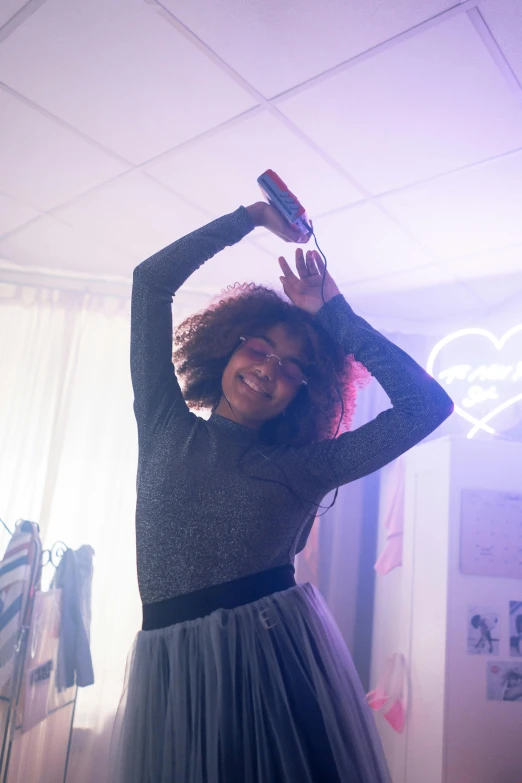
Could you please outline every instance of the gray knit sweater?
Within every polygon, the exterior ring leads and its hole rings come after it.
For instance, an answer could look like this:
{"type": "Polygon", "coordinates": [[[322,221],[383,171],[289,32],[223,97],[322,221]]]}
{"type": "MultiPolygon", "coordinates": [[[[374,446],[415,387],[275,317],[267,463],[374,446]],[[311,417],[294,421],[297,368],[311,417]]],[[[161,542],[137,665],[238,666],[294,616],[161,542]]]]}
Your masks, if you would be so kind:
{"type": "Polygon", "coordinates": [[[131,337],[131,367],[139,443],[136,525],[139,587],[145,605],[292,562],[298,549],[304,546],[318,503],[335,485],[351,482],[381,468],[427,436],[447,418],[454,406],[444,390],[411,358],[354,313],[341,294],[324,305],[315,318],[345,350],[363,364],[382,385],[393,406],[369,423],[336,439],[299,447],[267,446],[254,431],[214,413],[207,422],[188,410],[175,375],[172,359],[172,297],[193,271],[225,247],[237,243],[254,228],[248,213],[243,207],[178,240],[139,265],[134,271],[131,337]]]}

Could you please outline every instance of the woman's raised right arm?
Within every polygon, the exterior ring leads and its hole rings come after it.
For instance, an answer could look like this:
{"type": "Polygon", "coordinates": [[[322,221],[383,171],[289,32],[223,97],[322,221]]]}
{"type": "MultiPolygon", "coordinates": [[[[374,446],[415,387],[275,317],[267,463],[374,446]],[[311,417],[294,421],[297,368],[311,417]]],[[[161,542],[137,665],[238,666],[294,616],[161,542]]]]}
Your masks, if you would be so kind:
{"type": "Polygon", "coordinates": [[[182,238],[160,251],[136,267],[133,276],[131,319],[131,374],[134,393],[134,407],[140,441],[150,436],[168,420],[172,417],[185,417],[190,415],[176,377],[172,360],[172,297],[190,275],[206,261],[223,249],[238,242],[255,227],[256,209],[241,207],[234,212],[218,219],[182,238]]]}

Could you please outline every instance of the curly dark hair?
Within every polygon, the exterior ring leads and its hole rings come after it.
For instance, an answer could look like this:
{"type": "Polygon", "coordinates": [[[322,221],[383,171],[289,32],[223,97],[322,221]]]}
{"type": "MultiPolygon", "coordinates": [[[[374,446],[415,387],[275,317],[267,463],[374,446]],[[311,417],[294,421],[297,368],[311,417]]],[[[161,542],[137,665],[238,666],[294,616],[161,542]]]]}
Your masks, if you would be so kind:
{"type": "Polygon", "coordinates": [[[308,379],[308,384],[301,389],[288,407],[284,416],[280,415],[265,423],[260,430],[260,436],[267,442],[277,444],[302,445],[333,437],[349,428],[355,407],[357,386],[362,386],[369,376],[366,370],[351,356],[347,356],[310,314],[292,304],[270,288],[252,283],[237,283],[227,287],[209,307],[186,318],[174,331],[174,364],[183,386],[185,401],[194,409],[215,409],[222,395],[222,376],[229,359],[240,344],[240,336],[255,335],[272,326],[281,323],[304,337],[306,350],[313,370],[308,379]]]}

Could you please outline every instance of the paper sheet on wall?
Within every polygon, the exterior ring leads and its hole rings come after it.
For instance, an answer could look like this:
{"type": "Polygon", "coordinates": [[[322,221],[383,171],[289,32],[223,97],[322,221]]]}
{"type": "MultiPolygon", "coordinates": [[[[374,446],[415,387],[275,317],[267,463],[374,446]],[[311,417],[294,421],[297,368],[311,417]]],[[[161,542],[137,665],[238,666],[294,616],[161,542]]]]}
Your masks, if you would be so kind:
{"type": "Polygon", "coordinates": [[[494,700],[516,702],[522,707],[522,663],[516,663],[513,661],[505,661],[503,662],[488,662],[487,671],[487,696],[489,700],[494,700]]]}
{"type": "Polygon", "coordinates": [[[510,578],[522,578],[522,493],[464,489],[461,494],[460,568],[462,573],[485,576],[494,576],[510,578]]]}

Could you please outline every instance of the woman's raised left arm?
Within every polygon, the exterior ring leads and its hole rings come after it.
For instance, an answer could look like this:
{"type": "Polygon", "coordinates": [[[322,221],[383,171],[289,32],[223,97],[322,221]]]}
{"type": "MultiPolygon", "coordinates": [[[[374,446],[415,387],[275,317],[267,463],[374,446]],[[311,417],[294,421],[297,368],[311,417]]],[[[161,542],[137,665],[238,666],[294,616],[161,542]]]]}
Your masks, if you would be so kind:
{"type": "MultiPolygon", "coordinates": [[[[303,270],[301,253],[300,264],[299,296],[308,298],[309,311],[314,314],[317,321],[343,349],[346,354],[352,354],[375,377],[389,397],[393,407],[380,414],[372,421],[355,430],[344,433],[334,440],[328,440],[302,447],[299,451],[300,461],[326,491],[369,474],[389,463],[433,432],[453,412],[453,403],[442,387],[407,354],[354,313],[329,276],[325,280],[325,305],[318,299],[319,279],[324,272],[324,266],[314,253],[315,266],[309,262],[307,266],[313,273],[308,275],[303,270]],[[312,293],[307,289],[306,276],[316,278],[311,281],[312,293]]],[[[280,264],[285,274],[285,290],[292,299],[291,293],[298,285],[296,275],[289,284],[285,262],[280,264]]]]}
{"type": "Polygon", "coordinates": [[[453,403],[442,387],[407,354],[355,314],[341,294],[329,301],[317,314],[317,320],[342,346],[346,353],[353,354],[356,360],[362,363],[377,380],[390,398],[393,407],[378,415],[374,420],[355,430],[344,433],[334,440],[324,441],[301,448],[305,466],[319,481],[326,491],[360,478],[381,468],[421,441],[437,428],[453,411],[453,403]]]}

